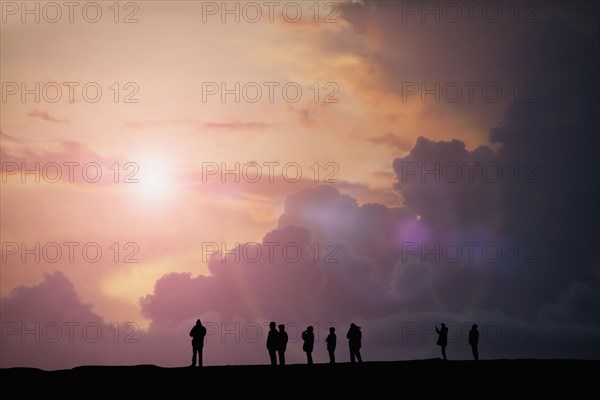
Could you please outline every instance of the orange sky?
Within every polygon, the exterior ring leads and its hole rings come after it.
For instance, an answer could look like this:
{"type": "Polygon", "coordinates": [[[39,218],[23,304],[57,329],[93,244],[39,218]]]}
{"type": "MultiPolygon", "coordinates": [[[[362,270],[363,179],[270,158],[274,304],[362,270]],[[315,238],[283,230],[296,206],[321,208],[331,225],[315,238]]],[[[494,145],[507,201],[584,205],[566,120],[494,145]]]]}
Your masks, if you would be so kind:
{"type": "MultiPolygon", "coordinates": [[[[130,320],[144,326],[137,299],[151,292],[155,281],[167,272],[207,273],[202,258],[200,243],[260,241],[265,232],[275,227],[286,195],[314,182],[314,163],[318,163],[320,183],[332,171],[341,192],[352,194],[360,203],[376,202],[392,206],[402,204],[393,191],[392,158],[406,154],[420,135],[433,139],[460,138],[471,148],[487,143],[487,130],[501,119],[503,104],[486,104],[480,120],[447,111],[447,104],[423,103],[416,97],[405,102],[390,86],[365,50],[378,47],[381,38],[367,32],[358,33],[338,14],[335,23],[314,23],[309,1],[302,3],[304,19],[290,24],[277,13],[273,22],[221,22],[218,16],[208,16],[205,24],[202,19],[202,1],[137,1],[136,23],[115,23],[108,2],[102,3],[103,17],[95,25],[84,20],[76,10],[73,24],[65,16],[57,23],[22,21],[18,15],[6,15],[0,29],[2,94],[1,119],[3,162],[26,162],[31,169],[34,163],[98,162],[105,176],[100,183],[77,182],[35,183],[30,175],[24,184],[17,174],[3,177],[1,194],[2,242],[28,242],[98,242],[106,254],[99,263],[80,262],[34,263],[32,256],[23,263],[13,256],[2,263],[0,293],[5,296],[16,286],[41,282],[43,272],[62,271],[75,285],[84,303],[93,303],[95,311],[107,320],[130,320]],[[230,174],[225,185],[214,177],[203,183],[201,171],[206,162],[244,165],[248,163],[296,163],[302,167],[302,181],[287,184],[277,167],[275,181],[234,183],[230,174]],[[257,103],[235,102],[232,94],[222,103],[218,94],[203,102],[202,89],[205,82],[226,83],[229,88],[255,81],[263,90],[263,96],[257,103]],[[128,241],[138,244],[137,263],[114,262],[108,246],[117,241],[122,248],[128,241]],[[115,161],[122,169],[127,162],[137,163],[139,183],[110,183],[115,161]],[[33,95],[7,94],[10,82],[48,88],[37,104],[33,95]],[[296,104],[285,101],[280,88],[292,81],[302,87],[302,95],[296,104]],[[95,104],[82,98],[81,87],[93,81],[102,89],[102,97],[95,104]],[[273,103],[269,102],[266,82],[278,82],[273,103]],[[62,88],[62,97],[55,103],[46,100],[54,96],[52,81],[62,88]],[[62,82],[77,82],[73,103],[69,101],[68,87],[62,82]],[[337,87],[334,103],[325,103],[323,98],[337,87]],[[136,103],[124,103],[125,96],[135,90],[136,103]],[[310,88],[316,81],[320,89],[317,103],[310,88]],[[113,101],[115,81],[119,88],[118,102],[113,101]]],[[[397,57],[415,58],[419,56],[398,46],[392,50],[397,57]]],[[[120,18],[133,9],[121,10],[120,18]]]]}

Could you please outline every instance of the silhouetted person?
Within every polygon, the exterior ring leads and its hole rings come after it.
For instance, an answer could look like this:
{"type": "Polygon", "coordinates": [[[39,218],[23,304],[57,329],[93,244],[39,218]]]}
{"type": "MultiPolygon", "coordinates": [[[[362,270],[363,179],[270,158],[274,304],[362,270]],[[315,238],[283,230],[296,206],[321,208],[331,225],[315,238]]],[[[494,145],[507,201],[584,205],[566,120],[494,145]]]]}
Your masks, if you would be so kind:
{"type": "Polygon", "coordinates": [[[436,343],[437,345],[441,346],[442,355],[444,360],[447,360],[446,353],[447,339],[448,329],[444,323],[441,323],[441,329],[438,329],[437,324],[435,329],[438,334],[438,339],[436,343]]]}
{"type": "Polygon", "coordinates": [[[279,324],[281,325],[278,325],[279,330],[278,337],[278,347],[277,351],[279,355],[279,364],[281,365],[285,365],[285,352],[287,347],[288,339],[288,335],[283,324],[279,324]]]}
{"type": "Polygon", "coordinates": [[[201,368],[203,364],[203,348],[204,340],[206,333],[206,329],[201,323],[200,319],[198,319],[195,325],[191,330],[189,334],[192,338],[193,355],[191,367],[195,367],[198,354],[198,364],[201,368]]]}
{"type": "Polygon", "coordinates": [[[351,323],[350,327],[347,333],[347,337],[349,341],[350,359],[353,364],[357,359],[359,363],[362,363],[362,360],[360,352],[362,335],[361,328],[353,323],[351,323]]]}
{"type": "Polygon", "coordinates": [[[336,336],[334,327],[330,327],[329,330],[330,332],[325,341],[326,341],[327,345],[327,350],[329,355],[330,363],[333,364],[335,363],[335,353],[337,337],[336,336]]]}
{"type": "Polygon", "coordinates": [[[270,358],[271,365],[277,365],[277,358],[276,353],[279,346],[279,334],[276,329],[276,322],[270,322],[270,329],[268,334],[266,346],[268,350],[270,358]]]}
{"type": "Polygon", "coordinates": [[[479,359],[478,350],[479,333],[477,329],[477,324],[473,324],[471,329],[469,333],[469,337],[468,339],[472,349],[473,356],[476,361],[479,359]]]}
{"type": "Polygon", "coordinates": [[[314,346],[314,337],[313,328],[312,326],[308,326],[306,330],[302,332],[302,338],[304,342],[303,347],[303,351],[306,352],[307,358],[307,363],[309,364],[313,364],[312,353],[314,346]]]}

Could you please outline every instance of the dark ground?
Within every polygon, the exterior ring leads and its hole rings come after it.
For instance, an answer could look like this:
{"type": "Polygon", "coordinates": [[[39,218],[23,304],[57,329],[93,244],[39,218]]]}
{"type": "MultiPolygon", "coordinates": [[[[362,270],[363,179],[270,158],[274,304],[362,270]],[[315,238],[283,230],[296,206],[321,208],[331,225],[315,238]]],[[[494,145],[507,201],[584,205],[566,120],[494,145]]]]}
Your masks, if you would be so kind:
{"type": "Polygon", "coordinates": [[[530,393],[536,396],[543,394],[555,396],[563,392],[570,398],[580,394],[597,392],[600,361],[564,360],[515,360],[445,361],[434,359],[428,360],[385,362],[366,362],[362,364],[339,363],[333,366],[327,364],[303,365],[287,365],[283,367],[273,367],[265,365],[245,366],[222,366],[167,368],[151,365],[129,366],[83,366],[68,370],[46,371],[29,368],[0,369],[0,379],[3,394],[18,393],[27,398],[34,393],[60,395],[64,397],[95,398],[109,396],[116,398],[146,395],[174,397],[182,393],[189,393],[195,397],[227,398],[237,396],[248,398],[285,398],[296,399],[301,396],[314,398],[331,397],[398,397],[417,396],[424,398],[441,395],[454,398],[497,398],[500,393],[518,398],[530,393]]]}

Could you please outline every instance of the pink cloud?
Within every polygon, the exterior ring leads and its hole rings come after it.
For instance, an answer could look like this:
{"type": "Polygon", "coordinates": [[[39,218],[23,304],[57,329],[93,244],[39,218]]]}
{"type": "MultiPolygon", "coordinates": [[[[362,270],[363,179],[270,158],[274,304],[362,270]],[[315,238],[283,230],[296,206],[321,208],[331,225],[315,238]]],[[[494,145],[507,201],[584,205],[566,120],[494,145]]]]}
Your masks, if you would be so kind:
{"type": "Polygon", "coordinates": [[[198,120],[186,118],[166,118],[168,119],[152,120],[139,120],[129,121],[125,122],[125,126],[132,129],[160,128],[166,126],[176,126],[180,125],[187,126],[201,126],[202,122],[198,120]]]}
{"type": "Polygon", "coordinates": [[[131,121],[126,121],[125,126],[129,128],[139,130],[137,129],[159,128],[167,126],[188,126],[200,129],[229,130],[233,131],[240,130],[263,130],[272,127],[272,124],[260,121],[252,121],[248,122],[236,121],[223,122],[209,121],[203,121],[194,119],[182,118],[167,118],[169,119],[153,120],[131,121]]]}
{"type": "Polygon", "coordinates": [[[114,181],[109,168],[118,162],[121,166],[130,161],[120,157],[106,157],[99,154],[85,144],[77,141],[63,141],[50,145],[43,143],[25,142],[21,140],[8,139],[8,143],[4,143],[1,149],[3,165],[2,170],[2,179],[19,178],[22,169],[35,170],[39,167],[39,180],[43,175],[49,177],[48,179],[63,183],[87,184],[94,180],[96,185],[109,184],[114,181]],[[98,180],[95,182],[98,171],[98,180]],[[82,172],[85,167],[86,173],[82,172]]]}
{"type": "Polygon", "coordinates": [[[41,284],[31,287],[19,287],[12,291],[9,296],[1,298],[2,349],[0,360],[1,366],[24,366],[51,369],[72,367],[76,365],[95,364],[127,363],[135,350],[135,340],[140,340],[142,335],[139,331],[126,344],[120,339],[115,342],[114,331],[101,317],[92,311],[92,306],[82,304],[71,282],[61,273],[45,274],[41,284]]]}
{"type": "Polygon", "coordinates": [[[271,124],[263,122],[242,122],[237,121],[233,122],[207,122],[202,125],[207,129],[224,130],[238,131],[249,130],[264,130],[270,128],[271,124]]]}
{"type": "Polygon", "coordinates": [[[48,111],[44,110],[35,109],[31,111],[27,114],[27,115],[34,118],[38,118],[48,122],[57,123],[62,123],[66,124],[70,123],[69,119],[68,118],[60,119],[55,117],[48,113],[48,111]]]}
{"type": "Polygon", "coordinates": [[[317,111],[315,106],[306,108],[297,108],[293,106],[289,106],[288,111],[302,126],[307,127],[313,127],[316,122],[316,115],[317,111]]]}

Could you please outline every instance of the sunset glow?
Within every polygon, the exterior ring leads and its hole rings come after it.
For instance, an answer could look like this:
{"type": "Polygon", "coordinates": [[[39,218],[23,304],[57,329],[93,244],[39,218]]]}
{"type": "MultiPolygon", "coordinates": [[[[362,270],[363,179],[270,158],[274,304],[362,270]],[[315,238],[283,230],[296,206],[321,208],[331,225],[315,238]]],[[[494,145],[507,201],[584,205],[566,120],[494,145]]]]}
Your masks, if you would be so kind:
{"type": "Polygon", "coordinates": [[[69,368],[80,365],[188,365],[191,357],[190,330],[198,318],[207,326],[204,364],[268,364],[266,343],[270,320],[287,325],[289,363],[305,363],[301,334],[309,325],[315,328],[315,363],[328,362],[325,339],[331,326],[338,329],[338,360],[349,362],[346,333],[351,323],[361,326],[365,361],[440,358],[435,329],[443,321],[449,328],[448,354],[455,359],[470,359],[469,328],[479,323],[481,358],[600,358],[598,351],[598,92],[598,5],[594,2],[481,2],[455,2],[461,18],[445,2],[363,1],[77,1],[70,15],[68,2],[1,1],[0,49],[1,107],[0,122],[1,346],[0,367],[69,368]],[[103,335],[95,342],[88,337],[95,328],[103,335]],[[61,337],[52,341],[57,325],[61,337]]]}

